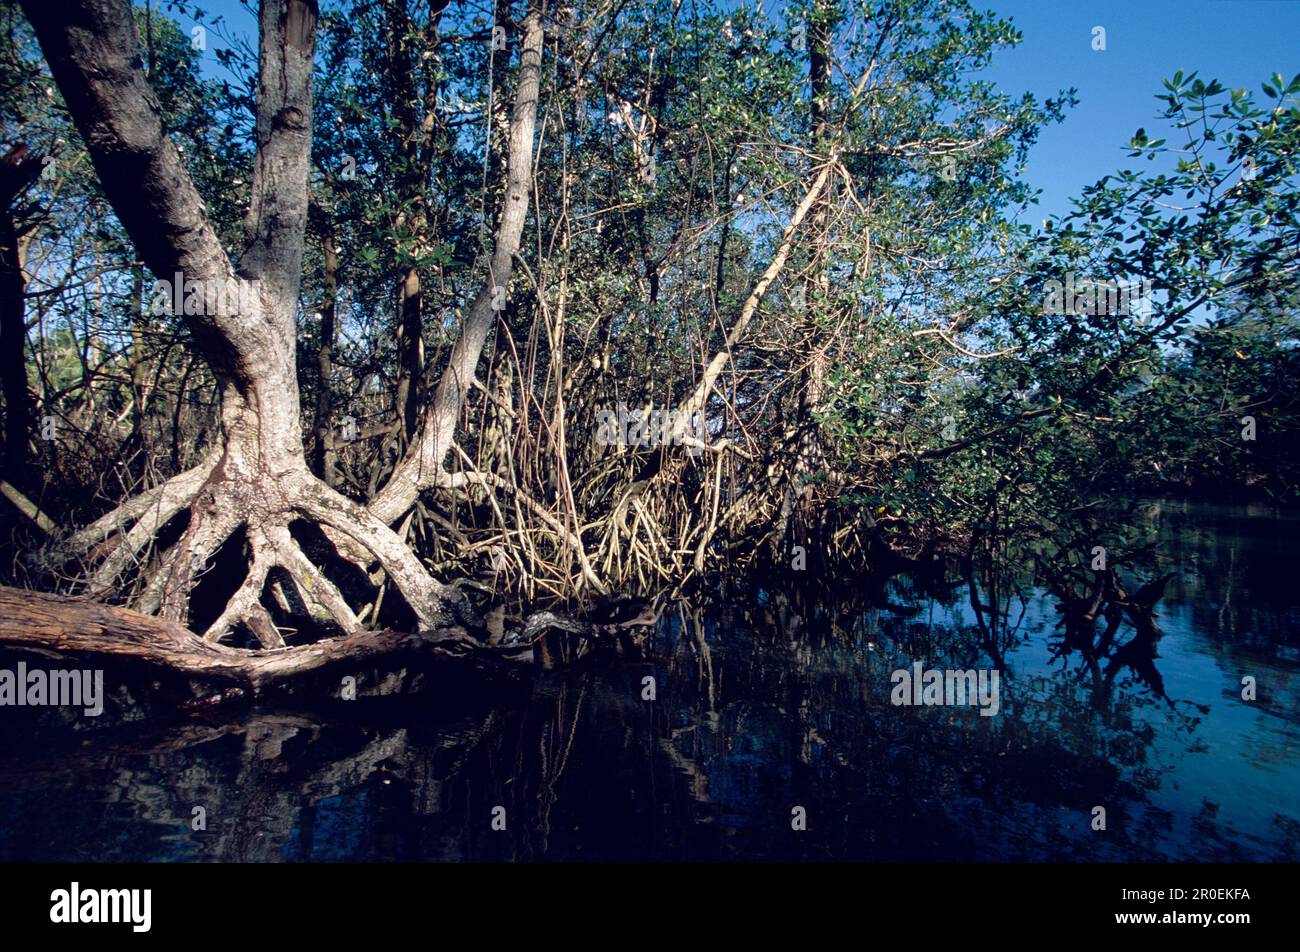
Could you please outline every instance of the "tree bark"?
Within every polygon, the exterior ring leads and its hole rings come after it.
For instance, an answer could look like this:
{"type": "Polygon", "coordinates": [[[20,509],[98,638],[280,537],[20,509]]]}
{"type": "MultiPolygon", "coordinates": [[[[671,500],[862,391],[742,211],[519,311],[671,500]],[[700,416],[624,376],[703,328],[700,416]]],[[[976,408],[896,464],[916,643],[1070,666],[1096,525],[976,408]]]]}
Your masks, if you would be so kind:
{"type": "MultiPolygon", "coordinates": [[[[824,460],[816,414],[822,403],[828,366],[818,312],[828,306],[829,279],[827,262],[833,183],[827,184],[808,217],[811,246],[804,286],[804,303],[798,329],[800,369],[794,424],[788,431],[794,442],[794,459],[782,491],[782,504],[770,538],[779,558],[791,529],[791,519],[795,520],[795,531],[799,531],[797,518],[801,501],[807,506],[811,499],[811,488],[804,485],[808,476],[820,468],[824,460]]],[[[829,115],[832,91],[833,35],[839,12],[833,0],[816,0],[808,18],[807,38],[809,55],[810,111],[810,149],[813,155],[824,155],[830,150],[829,115]]]]}
{"type": "MultiPolygon", "coordinates": [[[[398,230],[410,233],[410,246],[404,250],[420,259],[429,253],[433,242],[433,221],[427,195],[433,168],[432,163],[439,131],[436,105],[437,69],[428,70],[427,85],[422,98],[417,91],[415,61],[435,54],[439,39],[441,12],[432,12],[418,44],[406,0],[385,0],[385,19],[388,38],[389,71],[393,90],[392,107],[400,148],[401,169],[397,181],[397,212],[394,223],[398,230]],[[417,100],[424,103],[424,116],[418,115],[417,100]]],[[[418,428],[424,393],[423,290],[419,264],[410,265],[397,283],[397,316],[396,337],[399,371],[394,397],[400,447],[405,450],[418,428]]]]}
{"type": "MultiPolygon", "coordinates": [[[[338,591],[286,535],[289,523],[302,517],[337,531],[376,558],[425,628],[446,620],[445,609],[459,597],[430,578],[418,559],[386,524],[311,475],[304,456],[296,365],[296,317],[306,222],[312,122],[312,71],[317,8],[314,0],[261,0],[255,167],[245,225],[246,246],[235,265],[222,247],[177,150],[163,131],[155,95],[134,62],[139,45],[128,0],[24,0],[23,4],[108,197],[143,260],[159,279],[195,282],[208,294],[201,314],[184,314],[220,388],[222,444],[219,456],[194,489],[190,473],[173,478],[160,495],[183,485],[185,493],[170,503],[191,509],[188,527],[145,586],[136,606],[182,624],[189,616],[189,592],[196,573],[233,533],[244,528],[253,559],[229,609],[204,634],[212,642],[245,625],[268,648],[283,644],[259,600],[269,570],[282,568],[323,603],[346,632],[356,632],[357,620],[338,591]]],[[[153,533],[117,524],[110,513],[108,528],[118,530],[108,572],[97,573],[97,583],[109,586],[153,533]]]]}
{"type": "Polygon", "coordinates": [[[0,644],[73,661],[125,661],[200,679],[211,684],[231,683],[256,690],[340,662],[355,662],[405,650],[446,657],[464,657],[472,653],[503,662],[532,661],[532,644],[526,643],[491,647],[471,638],[461,627],[451,627],[425,632],[368,631],[278,650],[243,650],[209,642],[178,623],[92,600],[0,587],[0,644]]]}
{"type": "Polygon", "coordinates": [[[319,380],[314,422],[315,440],[315,472],[331,487],[338,486],[338,475],[335,470],[337,459],[333,426],[331,380],[333,373],[333,351],[336,334],[338,256],[332,224],[328,212],[321,212],[321,241],[324,263],[324,297],[320,309],[320,339],[317,362],[319,380]]]}
{"type": "Polygon", "coordinates": [[[519,75],[509,134],[507,185],[496,233],[494,250],[487,279],[469,310],[431,403],[424,412],[414,441],[389,480],[368,507],[383,523],[392,524],[413,506],[420,492],[439,484],[455,433],[456,424],[487,339],[505,299],[527,216],[532,186],[534,137],[540,86],[540,70],[543,43],[542,0],[533,0],[524,21],[519,75]]]}
{"type": "Polygon", "coordinates": [[[20,229],[15,217],[15,203],[39,173],[41,163],[20,144],[13,147],[0,163],[0,382],[5,408],[3,475],[15,486],[26,487],[29,466],[29,441],[32,434],[33,406],[28,385],[25,358],[26,350],[25,297],[27,278],[24,270],[20,229]]]}

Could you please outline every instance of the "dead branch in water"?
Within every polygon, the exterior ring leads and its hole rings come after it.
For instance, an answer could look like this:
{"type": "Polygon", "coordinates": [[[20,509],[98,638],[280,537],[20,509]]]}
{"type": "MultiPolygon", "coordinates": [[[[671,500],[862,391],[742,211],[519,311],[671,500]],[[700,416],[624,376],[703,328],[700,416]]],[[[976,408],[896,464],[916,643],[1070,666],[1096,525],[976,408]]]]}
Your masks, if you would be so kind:
{"type": "Polygon", "coordinates": [[[73,659],[86,657],[133,662],[214,683],[236,684],[256,692],[265,687],[340,662],[357,662],[408,650],[433,657],[462,658],[474,653],[507,663],[530,663],[533,655],[531,642],[495,645],[477,641],[462,627],[449,627],[427,632],[357,631],[344,636],[281,649],[241,649],[208,641],[176,622],[87,599],[0,587],[0,645],[73,659]]]}

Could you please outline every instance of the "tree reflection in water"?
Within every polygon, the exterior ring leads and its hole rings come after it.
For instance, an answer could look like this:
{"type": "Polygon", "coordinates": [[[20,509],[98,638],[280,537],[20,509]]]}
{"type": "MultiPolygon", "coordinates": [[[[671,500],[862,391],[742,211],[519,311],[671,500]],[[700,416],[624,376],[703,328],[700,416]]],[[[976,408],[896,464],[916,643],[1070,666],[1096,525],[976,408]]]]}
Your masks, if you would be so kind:
{"type": "Polygon", "coordinates": [[[1296,791],[1300,726],[1281,622],[1237,629],[1249,614],[1271,618],[1244,594],[1259,548],[1239,547],[1229,570],[1207,578],[1206,538],[1158,523],[1180,572],[1150,572],[1146,587],[1115,572],[1039,572],[1025,583],[986,567],[963,572],[922,571],[831,597],[791,585],[710,605],[675,603],[643,639],[624,638],[620,657],[594,656],[521,685],[489,686],[459,672],[431,681],[420,694],[249,709],[229,720],[195,718],[161,727],[121,727],[82,736],[6,737],[0,761],[0,859],[417,860],[991,860],[1300,859],[1300,811],[1296,791]],[[1001,668],[1001,713],[985,719],[973,708],[890,706],[889,674],[917,660],[940,669],[1001,668]],[[1272,690],[1248,711],[1233,691],[1240,670],[1258,670],[1272,690]],[[1212,775],[1225,772],[1243,800],[1211,790],[1212,775]],[[1106,806],[1107,831],[1091,830],[1091,809],[1106,806]],[[790,829],[794,806],[807,809],[807,831],[790,829]],[[191,830],[195,806],[206,810],[206,831],[191,830]],[[1230,660],[1235,640],[1259,654],[1230,660]],[[506,830],[491,828],[496,806],[505,807],[506,830]],[[655,700],[642,700],[646,677],[654,677],[655,700]]]}

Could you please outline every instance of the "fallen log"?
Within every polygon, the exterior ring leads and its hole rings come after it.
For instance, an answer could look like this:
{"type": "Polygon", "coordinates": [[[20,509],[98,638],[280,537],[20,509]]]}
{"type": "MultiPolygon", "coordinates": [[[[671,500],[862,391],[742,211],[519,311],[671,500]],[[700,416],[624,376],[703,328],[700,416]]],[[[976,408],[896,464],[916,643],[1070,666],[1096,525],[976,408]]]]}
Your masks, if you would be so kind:
{"type": "Polygon", "coordinates": [[[405,651],[433,656],[463,658],[476,654],[511,663],[532,662],[532,643],[523,641],[494,645],[478,641],[458,625],[425,632],[364,631],[281,649],[241,649],[207,641],[180,624],[82,597],[55,595],[0,586],[0,648],[21,649],[49,656],[135,663],[206,682],[232,684],[256,692],[268,685],[339,663],[352,663],[405,651]]]}

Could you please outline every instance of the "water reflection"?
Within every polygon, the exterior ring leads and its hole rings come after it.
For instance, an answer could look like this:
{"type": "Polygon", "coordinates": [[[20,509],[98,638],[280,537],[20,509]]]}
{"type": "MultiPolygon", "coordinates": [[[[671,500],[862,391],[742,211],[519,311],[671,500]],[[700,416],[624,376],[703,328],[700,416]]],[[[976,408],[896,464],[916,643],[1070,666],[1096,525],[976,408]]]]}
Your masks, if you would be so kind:
{"type": "Polygon", "coordinates": [[[991,860],[1300,859],[1300,711],[1297,700],[1295,556],[1288,550],[1294,515],[1161,502],[1150,515],[1160,538],[1162,597],[1144,622],[1141,581],[1116,576],[1102,596],[1059,579],[901,577],[829,600],[783,589],[744,603],[671,606],[655,630],[616,659],[599,658],[503,691],[455,676],[416,698],[254,709],[230,721],[194,719],[162,728],[120,729],[87,738],[6,736],[0,767],[0,859],[437,860],[991,860]],[[940,668],[1000,667],[1003,676],[1001,714],[985,719],[973,708],[891,706],[889,674],[916,661],[940,668]],[[1258,701],[1239,698],[1243,675],[1257,677],[1258,701]],[[791,809],[807,809],[807,831],[791,830],[791,809]],[[1108,810],[1105,832],[1090,828],[1095,805],[1108,810]],[[206,810],[206,831],[191,830],[195,806],[206,810]],[[492,810],[504,807],[506,830],[492,829],[492,810]]]}

